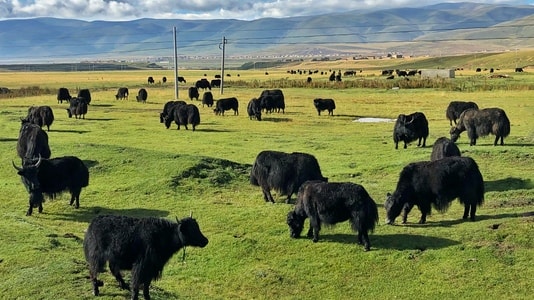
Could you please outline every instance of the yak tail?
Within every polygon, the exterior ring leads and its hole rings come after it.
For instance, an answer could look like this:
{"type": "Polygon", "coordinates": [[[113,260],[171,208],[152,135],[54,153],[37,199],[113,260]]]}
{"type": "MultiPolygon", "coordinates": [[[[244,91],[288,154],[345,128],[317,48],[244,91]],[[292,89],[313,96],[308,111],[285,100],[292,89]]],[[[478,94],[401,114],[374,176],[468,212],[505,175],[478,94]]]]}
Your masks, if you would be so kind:
{"type": "Polygon", "coordinates": [[[356,221],[351,224],[353,230],[358,232],[363,231],[369,232],[369,231],[373,232],[377,223],[379,222],[379,216],[377,206],[375,202],[370,198],[365,202],[363,207],[359,210],[352,213],[356,214],[354,220],[356,221]]]}
{"type": "Polygon", "coordinates": [[[250,175],[250,182],[252,185],[259,186],[259,183],[255,175],[256,173],[257,166],[256,163],[252,166],[252,169],[250,175]]]}

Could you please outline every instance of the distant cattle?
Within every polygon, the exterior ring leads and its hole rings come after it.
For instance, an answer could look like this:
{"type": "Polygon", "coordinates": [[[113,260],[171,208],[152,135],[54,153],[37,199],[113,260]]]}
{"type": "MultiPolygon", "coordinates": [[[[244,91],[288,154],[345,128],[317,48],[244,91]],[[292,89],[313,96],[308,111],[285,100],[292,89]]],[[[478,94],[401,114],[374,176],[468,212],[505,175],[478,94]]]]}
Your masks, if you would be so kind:
{"type": "Polygon", "coordinates": [[[33,208],[37,208],[40,214],[43,209],[42,204],[44,201],[43,193],[50,198],[55,198],[57,194],[61,193],[68,190],[71,195],[70,205],[74,205],[76,209],[79,208],[79,199],[82,188],[88,186],[89,182],[89,173],[87,168],[79,158],[72,156],[66,156],[50,159],[46,159],[41,157],[34,163],[25,163],[22,167],[18,167],[13,163],[14,168],[18,171],[26,188],[30,192],[29,208],[26,215],[30,216],[33,212],[33,208]]]}
{"type": "Polygon", "coordinates": [[[446,157],[457,156],[461,156],[461,153],[459,149],[456,144],[449,139],[445,137],[441,137],[437,139],[433,145],[431,156],[430,160],[432,161],[440,159],[446,157]]]}
{"type": "Polygon", "coordinates": [[[321,111],[327,110],[328,111],[328,115],[333,115],[333,112],[336,107],[335,102],[333,99],[325,99],[317,98],[313,100],[313,103],[317,111],[319,116],[320,116],[321,111]]]}
{"type": "Polygon", "coordinates": [[[195,87],[199,89],[203,89],[203,90],[207,89],[211,90],[211,86],[209,81],[207,79],[203,78],[202,78],[195,83],[195,87]]]}
{"type": "Polygon", "coordinates": [[[386,77],[387,80],[391,80],[394,79],[395,75],[391,75],[386,77]]]}
{"type": "Polygon", "coordinates": [[[250,100],[247,106],[247,111],[250,120],[255,119],[259,121],[261,121],[261,104],[259,99],[254,98],[250,100]]]}
{"type": "Polygon", "coordinates": [[[153,217],[139,218],[125,216],[103,215],[94,218],[87,229],[83,243],[84,254],[87,262],[94,295],[100,295],[99,287],[103,286],[103,282],[97,278],[99,272],[103,272],[107,263],[112,274],[119,283],[120,288],[130,290],[129,286],[124,280],[121,274],[121,270],[131,270],[131,288],[132,294],[131,299],[138,299],[141,285],[145,299],[150,299],[150,285],[152,281],[159,279],[162,275],[164,266],[173,255],[185,246],[204,247],[208,244],[208,240],[202,233],[196,220],[190,217],[173,222],[153,217]]]}
{"type": "Polygon", "coordinates": [[[47,130],[49,131],[52,124],[54,120],[54,115],[51,106],[31,106],[28,110],[26,118],[20,120],[23,122],[26,122],[38,125],[40,127],[47,126],[47,130]]]}
{"type": "Polygon", "coordinates": [[[90,90],[88,89],[80,89],[77,96],[78,98],[82,98],[84,99],[86,104],[88,105],[90,104],[92,100],[90,90]]]}
{"type": "Polygon", "coordinates": [[[393,74],[394,70],[393,69],[389,69],[387,70],[383,70],[381,71],[381,75],[385,76],[389,76],[393,74]]]}
{"type": "Polygon", "coordinates": [[[484,183],[483,178],[475,161],[469,157],[458,157],[454,156],[432,161],[424,161],[411,163],[404,167],[400,174],[396,189],[393,194],[388,194],[386,202],[384,206],[386,210],[386,224],[392,224],[397,216],[403,211],[403,223],[407,223],[407,216],[413,207],[417,205],[421,213],[419,224],[425,224],[426,216],[431,213],[432,206],[442,212],[446,211],[454,199],[459,198],[460,203],[464,204],[463,220],[469,218],[474,222],[477,206],[483,205],[484,197],[484,183]]]}
{"type": "Polygon", "coordinates": [[[146,89],[142,88],[138,91],[138,95],[136,96],[136,100],[139,102],[145,103],[147,99],[148,95],[146,89]]]}
{"type": "Polygon", "coordinates": [[[189,86],[188,92],[188,96],[190,100],[197,99],[195,100],[199,100],[199,92],[197,87],[192,87],[194,86],[190,87],[189,86]]]}
{"type": "Polygon", "coordinates": [[[68,113],[68,117],[70,118],[74,115],[76,119],[80,118],[84,119],[86,114],[88,110],[88,104],[85,99],[86,98],[79,97],[75,97],[77,98],[72,98],[69,105],[69,108],[66,109],[68,113]]]}
{"type": "Polygon", "coordinates": [[[219,79],[221,78],[221,75],[220,74],[216,74],[215,76],[214,74],[214,78],[219,79]]]}
{"type": "Polygon", "coordinates": [[[178,76],[178,82],[185,83],[186,83],[186,79],[184,77],[180,76],[178,76]]]}
{"type": "Polygon", "coordinates": [[[407,144],[413,141],[418,140],[418,146],[421,146],[421,140],[422,142],[422,147],[426,147],[426,140],[429,134],[428,123],[425,115],[421,112],[417,112],[407,115],[401,114],[398,116],[395,124],[393,134],[393,138],[395,145],[395,149],[398,149],[398,143],[402,141],[404,144],[404,149],[407,149],[407,144]]]}
{"type": "Polygon", "coordinates": [[[211,87],[215,88],[216,87],[220,87],[221,85],[221,79],[212,79],[210,83],[211,87]]]}
{"type": "Polygon", "coordinates": [[[20,129],[16,147],[17,153],[21,159],[23,166],[27,160],[29,161],[35,158],[41,157],[46,158],[50,158],[51,152],[49,145],[49,141],[48,134],[44,131],[38,125],[29,123],[23,123],[20,129]]]}
{"type": "Polygon", "coordinates": [[[451,128],[450,132],[452,141],[456,142],[462,132],[467,131],[468,138],[470,139],[470,146],[476,145],[476,141],[478,137],[482,137],[491,134],[495,135],[494,147],[496,146],[500,138],[500,145],[504,145],[503,139],[509,135],[510,131],[510,122],[504,110],[497,108],[488,108],[480,110],[470,109],[465,111],[460,115],[459,120],[456,126],[451,128]]]}
{"type": "Polygon", "coordinates": [[[357,232],[357,238],[358,244],[364,245],[365,251],[369,251],[371,247],[368,234],[369,232],[374,230],[379,218],[377,206],[375,202],[370,196],[363,186],[350,182],[331,183],[320,181],[306,181],[300,187],[298,191],[296,203],[294,209],[287,214],[287,223],[290,228],[290,236],[293,238],[298,238],[303,230],[305,218],[309,218],[310,227],[307,233],[307,237],[313,237],[313,242],[317,242],[319,238],[319,232],[321,228],[321,224],[331,225],[348,220],[353,231],[357,232]]]}
{"type": "Polygon", "coordinates": [[[169,128],[173,120],[177,126],[178,131],[182,124],[188,131],[188,124],[192,125],[192,130],[195,132],[196,126],[200,124],[200,114],[197,106],[193,104],[187,104],[183,105],[176,105],[171,108],[171,115],[165,122],[167,128],[169,128]]]}
{"type": "Polygon", "coordinates": [[[208,107],[212,107],[214,103],[213,94],[209,91],[203,93],[202,102],[202,106],[206,105],[208,107]]]}
{"type": "Polygon", "coordinates": [[[230,109],[234,111],[234,115],[238,115],[238,105],[239,107],[238,99],[234,97],[230,97],[232,98],[225,98],[217,100],[215,104],[216,108],[215,107],[214,112],[216,115],[220,115],[224,116],[224,112],[227,110],[231,110],[230,109]]]}
{"type": "Polygon", "coordinates": [[[395,74],[396,72],[397,76],[402,77],[400,76],[404,77],[408,75],[407,71],[397,69],[396,71],[395,69],[395,74]]]}
{"type": "Polygon", "coordinates": [[[154,80],[152,76],[149,76],[147,80],[147,83],[150,84],[154,84],[155,81],[154,80]]]}
{"type": "Polygon", "coordinates": [[[307,80],[306,81],[308,84],[312,82],[312,77],[307,77],[307,80]]]}
{"type": "Polygon", "coordinates": [[[448,106],[446,110],[446,117],[450,122],[450,126],[452,126],[452,122],[454,122],[454,124],[457,124],[457,120],[462,112],[468,109],[479,109],[478,105],[474,102],[468,101],[451,101],[448,106]]]}
{"type": "MultiPolygon", "coordinates": [[[[171,118],[171,121],[170,120],[169,123],[172,122],[173,116],[171,115],[171,111],[174,106],[179,105],[185,105],[186,103],[185,101],[181,100],[175,100],[177,101],[172,100],[167,102],[166,102],[163,108],[163,110],[160,114],[160,123],[166,123],[167,118],[171,118]]],[[[165,127],[169,128],[169,126],[167,126],[165,127]]]]}
{"type": "Polygon", "coordinates": [[[58,89],[57,97],[58,103],[62,103],[64,101],[69,102],[72,97],[69,92],[70,91],[66,88],[62,87],[58,89]]]}
{"type": "Polygon", "coordinates": [[[291,195],[297,193],[299,188],[305,181],[314,180],[327,181],[328,179],[323,177],[317,159],[311,154],[296,152],[290,153],[286,153],[278,151],[265,150],[258,154],[252,167],[250,175],[250,181],[252,185],[260,186],[262,191],[265,202],[275,202],[270,191],[272,189],[279,192],[282,195],[287,195],[286,203],[290,203],[291,195]]]}
{"type": "Polygon", "coordinates": [[[482,71],[481,68],[476,68],[476,72],[481,72],[482,71]]]}
{"type": "Polygon", "coordinates": [[[166,83],[167,81],[167,79],[164,75],[162,78],[162,83],[166,83]]]}
{"type": "Polygon", "coordinates": [[[125,99],[128,100],[129,93],[128,88],[124,87],[120,87],[118,90],[116,96],[115,94],[116,100],[121,100],[125,99]]]}
{"type": "Polygon", "coordinates": [[[517,67],[516,69],[515,67],[515,72],[523,72],[524,71],[523,68],[519,67],[517,67]]]}
{"type": "Polygon", "coordinates": [[[283,92],[279,89],[275,89],[271,90],[263,90],[259,98],[262,109],[267,113],[278,112],[282,111],[283,114],[285,111],[285,98],[283,92]]]}

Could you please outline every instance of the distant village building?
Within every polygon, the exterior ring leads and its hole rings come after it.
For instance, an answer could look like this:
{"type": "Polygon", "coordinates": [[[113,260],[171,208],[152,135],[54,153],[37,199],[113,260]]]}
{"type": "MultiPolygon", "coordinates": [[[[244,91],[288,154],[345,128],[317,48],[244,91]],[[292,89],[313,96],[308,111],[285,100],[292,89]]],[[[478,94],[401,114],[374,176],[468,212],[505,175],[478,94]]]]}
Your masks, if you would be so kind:
{"type": "Polygon", "coordinates": [[[421,77],[426,78],[455,78],[455,70],[453,69],[422,69],[421,72],[421,77]]]}

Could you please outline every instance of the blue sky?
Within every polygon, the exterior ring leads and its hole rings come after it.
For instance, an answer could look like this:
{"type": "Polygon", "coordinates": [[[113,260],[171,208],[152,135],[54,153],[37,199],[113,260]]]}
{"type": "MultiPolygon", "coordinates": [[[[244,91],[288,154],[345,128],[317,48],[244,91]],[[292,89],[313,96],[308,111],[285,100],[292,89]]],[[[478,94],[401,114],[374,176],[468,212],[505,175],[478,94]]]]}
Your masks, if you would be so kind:
{"type": "Polygon", "coordinates": [[[528,5],[534,5],[534,0],[492,0],[486,1],[408,0],[187,0],[183,1],[175,0],[0,0],[0,19],[43,17],[51,17],[90,20],[105,20],[112,21],[129,20],[143,18],[202,19],[233,19],[250,20],[268,17],[278,18],[320,14],[353,10],[374,10],[403,7],[415,7],[447,2],[475,2],[493,4],[528,5]]]}

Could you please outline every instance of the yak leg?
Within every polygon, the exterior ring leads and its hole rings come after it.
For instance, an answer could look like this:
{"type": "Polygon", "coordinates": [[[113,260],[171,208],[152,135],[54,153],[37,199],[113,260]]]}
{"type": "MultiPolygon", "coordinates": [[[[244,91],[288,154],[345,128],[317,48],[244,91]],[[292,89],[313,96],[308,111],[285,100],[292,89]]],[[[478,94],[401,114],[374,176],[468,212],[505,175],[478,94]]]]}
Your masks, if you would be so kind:
{"type": "Polygon", "coordinates": [[[79,207],[79,196],[81,192],[81,189],[76,189],[72,191],[71,192],[71,197],[70,204],[72,207],[73,203],[75,207],[77,210],[79,207]]]}
{"type": "Polygon", "coordinates": [[[500,138],[500,145],[503,146],[504,144],[504,140],[503,142],[504,137],[502,135],[500,138]]]}
{"type": "Polygon", "coordinates": [[[109,261],[109,267],[111,272],[114,276],[118,282],[121,289],[129,290],[130,288],[129,286],[124,280],[121,273],[120,274],[120,269],[118,265],[113,261],[109,261]]]}
{"type": "Polygon", "coordinates": [[[145,282],[143,286],[143,295],[145,299],[145,300],[149,300],[151,299],[150,296],[149,292],[150,282],[145,282]]]}
{"type": "Polygon", "coordinates": [[[313,242],[317,242],[319,238],[319,232],[321,228],[321,225],[319,219],[314,217],[310,217],[310,228],[307,235],[309,237],[313,236],[313,242]]]}
{"type": "Polygon", "coordinates": [[[262,191],[263,193],[264,199],[266,202],[270,202],[274,203],[274,200],[271,193],[270,194],[270,190],[266,187],[262,187],[262,191]]]}
{"type": "Polygon", "coordinates": [[[395,149],[398,149],[398,142],[395,142],[395,149]]]}
{"type": "Polygon", "coordinates": [[[415,204],[407,203],[406,203],[403,208],[403,213],[402,224],[406,224],[407,222],[407,218],[409,213],[412,209],[414,205],[415,204]]]}
{"type": "Polygon", "coordinates": [[[402,148],[407,149],[407,143],[405,139],[404,143],[404,147],[402,148]]]}
{"type": "Polygon", "coordinates": [[[463,219],[467,219],[469,216],[471,221],[475,221],[476,208],[476,204],[465,204],[464,211],[463,219]]]}
{"type": "Polygon", "coordinates": [[[366,231],[359,231],[358,234],[358,244],[362,245],[362,244],[364,245],[364,249],[365,251],[369,251],[370,249],[370,244],[368,234],[366,231]]]}
{"type": "Polygon", "coordinates": [[[422,147],[426,147],[426,137],[423,137],[423,142],[422,147]]]}
{"type": "Polygon", "coordinates": [[[33,211],[33,207],[31,203],[30,204],[28,210],[26,214],[26,216],[31,216],[33,211]]]}

